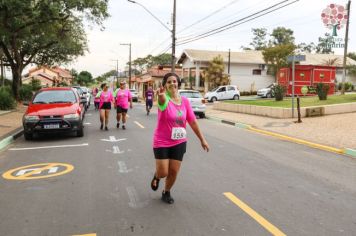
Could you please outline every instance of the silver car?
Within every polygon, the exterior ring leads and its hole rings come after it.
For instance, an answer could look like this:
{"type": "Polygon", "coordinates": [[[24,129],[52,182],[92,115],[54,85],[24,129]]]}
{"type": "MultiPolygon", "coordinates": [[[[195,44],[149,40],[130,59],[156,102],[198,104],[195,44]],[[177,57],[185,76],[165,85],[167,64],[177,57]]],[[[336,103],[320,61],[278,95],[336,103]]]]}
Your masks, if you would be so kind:
{"type": "Polygon", "coordinates": [[[132,97],[132,101],[134,102],[138,102],[138,94],[136,90],[134,89],[130,89],[130,90],[132,97]]]}
{"type": "Polygon", "coordinates": [[[199,116],[200,118],[204,118],[206,109],[205,100],[199,91],[191,90],[180,90],[178,91],[180,95],[185,97],[189,100],[193,110],[195,114],[199,116]]]}

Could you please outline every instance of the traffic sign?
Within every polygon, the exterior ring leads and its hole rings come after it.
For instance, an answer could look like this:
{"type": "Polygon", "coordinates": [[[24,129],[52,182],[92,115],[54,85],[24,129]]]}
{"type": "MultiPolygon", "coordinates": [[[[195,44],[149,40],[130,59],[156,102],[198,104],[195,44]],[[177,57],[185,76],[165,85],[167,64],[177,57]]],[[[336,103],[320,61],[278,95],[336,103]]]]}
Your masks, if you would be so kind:
{"type": "Polygon", "coordinates": [[[306,56],[304,55],[291,55],[287,57],[287,62],[293,62],[293,61],[297,62],[304,61],[306,60],[306,56]]]}
{"type": "Polygon", "coordinates": [[[73,166],[69,164],[59,163],[39,163],[41,164],[36,164],[24,166],[9,170],[2,175],[3,178],[11,180],[29,180],[47,178],[62,175],[71,172],[74,168],[73,166]]]}

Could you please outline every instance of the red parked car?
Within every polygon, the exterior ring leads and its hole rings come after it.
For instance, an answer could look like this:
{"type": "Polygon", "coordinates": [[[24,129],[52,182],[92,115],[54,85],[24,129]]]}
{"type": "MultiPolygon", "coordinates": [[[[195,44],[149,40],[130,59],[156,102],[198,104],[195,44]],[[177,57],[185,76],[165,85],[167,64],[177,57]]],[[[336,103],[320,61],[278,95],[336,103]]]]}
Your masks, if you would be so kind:
{"type": "Polygon", "coordinates": [[[33,96],[32,100],[28,105],[28,107],[23,117],[24,136],[26,140],[32,139],[34,133],[43,133],[66,132],[76,132],[77,137],[81,137],[84,135],[83,126],[84,113],[85,109],[83,105],[86,101],[82,101],[77,92],[71,88],[62,87],[60,88],[44,88],[39,91],[33,96]]]}

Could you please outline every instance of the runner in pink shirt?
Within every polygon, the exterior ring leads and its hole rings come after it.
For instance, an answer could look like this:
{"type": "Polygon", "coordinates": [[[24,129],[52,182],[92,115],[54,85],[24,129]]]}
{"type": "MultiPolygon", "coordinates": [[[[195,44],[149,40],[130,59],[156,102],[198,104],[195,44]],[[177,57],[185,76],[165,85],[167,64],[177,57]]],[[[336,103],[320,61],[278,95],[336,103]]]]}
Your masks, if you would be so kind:
{"type": "Polygon", "coordinates": [[[160,179],[166,177],[165,183],[165,187],[162,193],[162,201],[170,204],[174,203],[174,199],[170,196],[170,191],[175,181],[181,165],[186,148],[187,139],[186,124],[188,123],[200,141],[203,149],[209,152],[209,146],[202,133],[201,132],[194,114],[188,99],[184,97],[180,97],[178,93],[178,88],[180,85],[180,77],[174,73],[167,73],[163,79],[162,86],[158,92],[158,119],[157,126],[154,133],[153,146],[154,155],[156,160],[156,171],[151,182],[151,187],[155,192],[158,188],[160,179]]]}
{"type": "Polygon", "coordinates": [[[101,126],[100,127],[101,131],[103,128],[103,124],[105,120],[105,130],[107,131],[108,129],[107,124],[108,126],[109,118],[109,114],[111,109],[111,105],[114,101],[114,99],[111,91],[108,91],[108,87],[105,83],[101,85],[102,91],[97,94],[97,97],[99,97],[99,101],[100,117],[101,126]]]}
{"type": "Polygon", "coordinates": [[[117,110],[117,128],[121,127],[120,126],[120,122],[122,116],[122,129],[126,129],[126,120],[127,120],[126,116],[129,106],[132,110],[132,96],[130,91],[126,87],[126,83],[127,82],[124,81],[120,82],[120,87],[116,90],[114,94],[115,100],[115,106],[117,110]]]}

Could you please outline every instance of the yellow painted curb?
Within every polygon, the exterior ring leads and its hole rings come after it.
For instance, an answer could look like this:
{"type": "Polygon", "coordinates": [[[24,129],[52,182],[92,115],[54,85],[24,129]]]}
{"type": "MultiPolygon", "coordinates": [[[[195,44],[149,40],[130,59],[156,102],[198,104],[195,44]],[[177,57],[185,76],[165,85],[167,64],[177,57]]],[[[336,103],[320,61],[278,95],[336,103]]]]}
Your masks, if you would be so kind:
{"type": "Polygon", "coordinates": [[[288,136],[275,133],[263,130],[258,129],[251,127],[246,128],[254,132],[261,133],[267,135],[276,137],[281,139],[286,140],[297,143],[302,144],[315,148],[319,149],[336,153],[340,154],[344,154],[345,153],[343,149],[340,149],[324,145],[314,143],[300,139],[296,138],[293,138],[288,136]]]}

